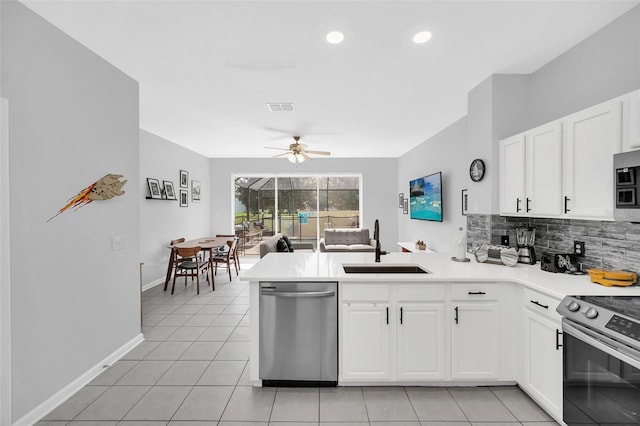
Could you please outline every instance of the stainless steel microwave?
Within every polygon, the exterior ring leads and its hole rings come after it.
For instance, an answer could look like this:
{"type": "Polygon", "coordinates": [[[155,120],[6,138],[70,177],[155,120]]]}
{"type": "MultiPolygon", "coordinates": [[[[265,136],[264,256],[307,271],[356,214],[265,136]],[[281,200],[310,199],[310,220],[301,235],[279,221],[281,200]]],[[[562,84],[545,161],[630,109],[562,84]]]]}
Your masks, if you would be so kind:
{"type": "Polygon", "coordinates": [[[640,222],[640,151],[629,152],[614,154],[614,218],[619,221],[640,222]]]}

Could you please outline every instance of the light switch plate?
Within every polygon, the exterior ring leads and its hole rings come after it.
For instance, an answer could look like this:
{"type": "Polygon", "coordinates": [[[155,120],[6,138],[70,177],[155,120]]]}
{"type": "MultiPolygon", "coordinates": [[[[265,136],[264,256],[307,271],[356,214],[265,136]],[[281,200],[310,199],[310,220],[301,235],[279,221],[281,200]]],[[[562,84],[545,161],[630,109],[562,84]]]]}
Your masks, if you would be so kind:
{"type": "Polygon", "coordinates": [[[126,248],[126,237],[124,236],[113,236],[112,239],[112,251],[121,250],[126,248]]]}

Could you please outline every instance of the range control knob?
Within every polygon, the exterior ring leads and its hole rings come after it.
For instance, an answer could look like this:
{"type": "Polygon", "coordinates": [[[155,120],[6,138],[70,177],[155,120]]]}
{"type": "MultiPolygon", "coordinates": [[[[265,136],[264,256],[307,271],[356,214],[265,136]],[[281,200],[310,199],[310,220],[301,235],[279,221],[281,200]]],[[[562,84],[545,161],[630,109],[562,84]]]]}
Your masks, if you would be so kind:
{"type": "Polygon", "coordinates": [[[590,319],[595,319],[598,315],[598,314],[597,310],[593,308],[589,308],[585,313],[585,316],[590,319]]]}
{"type": "Polygon", "coordinates": [[[580,305],[579,303],[575,301],[571,301],[567,307],[569,311],[574,312],[578,311],[580,309],[580,305]]]}

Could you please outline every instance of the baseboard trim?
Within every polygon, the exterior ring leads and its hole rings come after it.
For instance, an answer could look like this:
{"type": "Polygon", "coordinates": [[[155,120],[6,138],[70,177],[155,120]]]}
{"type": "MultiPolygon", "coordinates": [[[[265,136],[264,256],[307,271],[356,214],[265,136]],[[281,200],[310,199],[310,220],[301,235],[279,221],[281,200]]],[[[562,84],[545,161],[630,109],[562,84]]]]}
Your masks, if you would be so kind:
{"type": "Polygon", "coordinates": [[[25,415],[14,423],[13,426],[30,426],[38,422],[50,412],[68,399],[83,387],[89,383],[103,371],[105,365],[110,365],[121,358],[137,345],[144,340],[143,334],[139,334],[112,353],[73,381],[25,415]]]}
{"type": "Polygon", "coordinates": [[[158,285],[163,284],[165,280],[163,278],[159,278],[159,279],[153,281],[142,286],[142,292],[146,291],[158,285]]]}

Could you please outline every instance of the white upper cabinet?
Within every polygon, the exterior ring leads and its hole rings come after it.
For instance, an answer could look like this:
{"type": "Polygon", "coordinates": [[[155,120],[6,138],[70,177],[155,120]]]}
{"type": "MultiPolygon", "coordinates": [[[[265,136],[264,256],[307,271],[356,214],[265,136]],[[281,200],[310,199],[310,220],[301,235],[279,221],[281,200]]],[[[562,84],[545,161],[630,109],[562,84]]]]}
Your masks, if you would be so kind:
{"type": "Polygon", "coordinates": [[[576,113],[564,118],[563,156],[563,212],[566,217],[589,219],[613,219],[613,154],[621,152],[621,101],[616,99],[576,113]]]}
{"type": "Polygon", "coordinates": [[[632,93],[623,99],[623,151],[628,151],[638,149],[640,149],[640,90],[632,93]]]}
{"type": "Polygon", "coordinates": [[[562,212],[562,205],[561,201],[562,193],[562,126],[560,122],[554,122],[536,128],[525,133],[526,149],[526,196],[524,204],[525,213],[540,216],[559,216],[562,212]]]}
{"type": "Polygon", "coordinates": [[[504,215],[521,215],[525,214],[524,204],[525,200],[525,139],[523,134],[514,136],[508,139],[501,141],[499,146],[500,204],[500,213],[504,215]]]}
{"type": "Polygon", "coordinates": [[[602,220],[613,220],[613,155],[624,150],[640,149],[640,91],[636,91],[503,140],[499,142],[500,196],[500,215],[511,216],[557,217],[602,220]]]}

